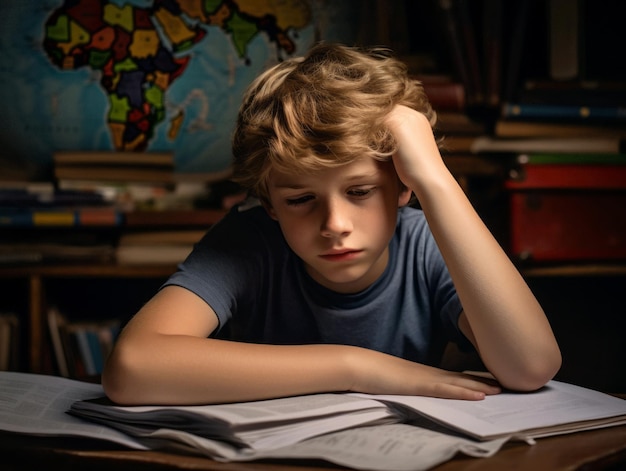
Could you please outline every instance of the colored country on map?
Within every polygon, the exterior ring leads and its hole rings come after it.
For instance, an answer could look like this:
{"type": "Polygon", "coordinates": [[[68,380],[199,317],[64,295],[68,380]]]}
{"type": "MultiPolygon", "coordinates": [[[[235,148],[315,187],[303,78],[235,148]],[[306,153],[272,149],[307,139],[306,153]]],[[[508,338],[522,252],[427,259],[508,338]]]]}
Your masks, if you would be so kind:
{"type": "MultiPolygon", "coordinates": [[[[120,150],[145,151],[155,132],[155,128],[165,120],[165,96],[172,83],[186,71],[191,55],[184,55],[207,36],[207,27],[217,27],[227,34],[240,58],[246,60],[247,45],[260,32],[276,45],[277,52],[291,54],[295,51],[295,45],[288,35],[288,31],[302,29],[311,22],[311,12],[305,0],[236,0],[155,0],[150,7],[139,7],[128,4],[120,5],[106,1],[78,0],[66,0],[63,6],[55,10],[48,18],[45,28],[44,48],[51,62],[62,70],[68,71],[86,67],[99,72],[100,83],[108,98],[107,123],[115,149],[120,150]]],[[[169,139],[176,139],[183,117],[177,114],[168,133],[169,139]]]]}

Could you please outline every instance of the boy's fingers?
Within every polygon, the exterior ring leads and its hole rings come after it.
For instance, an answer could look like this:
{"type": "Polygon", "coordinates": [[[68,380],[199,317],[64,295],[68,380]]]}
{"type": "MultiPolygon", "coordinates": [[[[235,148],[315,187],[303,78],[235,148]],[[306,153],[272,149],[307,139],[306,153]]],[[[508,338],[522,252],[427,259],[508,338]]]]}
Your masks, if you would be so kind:
{"type": "Polygon", "coordinates": [[[471,400],[475,401],[484,399],[487,394],[486,392],[458,385],[446,383],[440,383],[433,386],[433,390],[431,396],[434,397],[446,399],[471,400]]]}

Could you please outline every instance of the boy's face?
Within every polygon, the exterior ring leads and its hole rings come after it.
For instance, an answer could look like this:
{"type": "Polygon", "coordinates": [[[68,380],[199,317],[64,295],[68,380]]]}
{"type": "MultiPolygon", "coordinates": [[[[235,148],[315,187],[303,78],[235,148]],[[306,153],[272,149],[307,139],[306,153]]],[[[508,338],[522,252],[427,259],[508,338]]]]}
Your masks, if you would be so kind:
{"type": "Polygon", "coordinates": [[[270,216],[278,221],[287,242],[291,248],[303,261],[310,276],[320,284],[337,292],[350,293],[361,291],[373,283],[384,271],[388,262],[388,245],[395,230],[398,206],[408,204],[410,191],[402,189],[391,160],[384,163],[366,156],[354,162],[337,168],[323,170],[310,175],[290,175],[272,171],[269,181],[269,197],[271,206],[267,208],[270,216]]]}

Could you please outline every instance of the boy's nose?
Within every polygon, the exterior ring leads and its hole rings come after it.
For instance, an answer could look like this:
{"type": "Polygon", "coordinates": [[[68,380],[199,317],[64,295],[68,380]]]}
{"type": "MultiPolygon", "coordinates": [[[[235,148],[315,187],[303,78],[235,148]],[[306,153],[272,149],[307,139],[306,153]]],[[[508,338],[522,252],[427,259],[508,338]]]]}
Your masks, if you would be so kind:
{"type": "Polygon", "coordinates": [[[330,201],[324,209],[324,213],[321,226],[321,232],[324,237],[337,237],[345,235],[352,231],[352,223],[348,213],[341,203],[337,201],[330,201]]]}

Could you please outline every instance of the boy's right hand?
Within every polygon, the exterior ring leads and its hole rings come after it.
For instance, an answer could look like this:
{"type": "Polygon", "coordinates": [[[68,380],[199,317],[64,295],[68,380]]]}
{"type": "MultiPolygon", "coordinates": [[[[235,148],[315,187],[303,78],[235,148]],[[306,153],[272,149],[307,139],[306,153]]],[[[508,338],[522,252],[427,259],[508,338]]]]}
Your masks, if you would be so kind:
{"type": "Polygon", "coordinates": [[[352,359],[352,369],[354,373],[352,390],[370,394],[383,394],[414,395],[453,399],[470,400],[482,400],[487,395],[493,395],[501,392],[501,387],[494,379],[463,373],[449,371],[413,362],[389,355],[364,349],[357,348],[352,359]]]}

